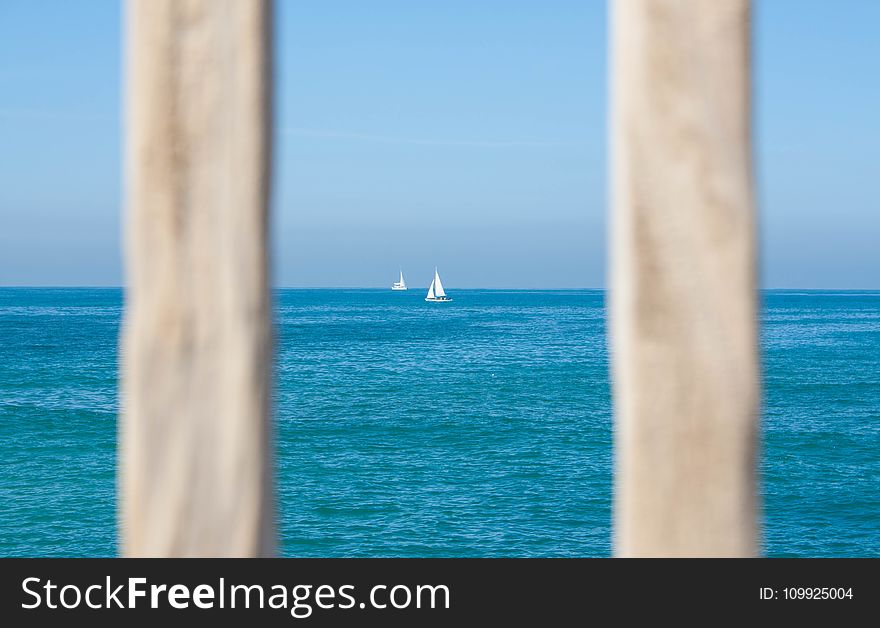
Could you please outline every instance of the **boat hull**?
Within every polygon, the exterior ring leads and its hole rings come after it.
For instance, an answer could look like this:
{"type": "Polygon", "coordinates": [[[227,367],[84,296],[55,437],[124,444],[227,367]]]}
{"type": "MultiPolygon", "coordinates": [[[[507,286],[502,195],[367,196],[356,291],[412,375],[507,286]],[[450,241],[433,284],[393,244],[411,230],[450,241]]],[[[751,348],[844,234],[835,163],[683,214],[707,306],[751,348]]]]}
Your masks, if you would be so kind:
{"type": "Polygon", "coordinates": [[[393,291],[406,291],[407,289],[406,287],[392,286],[391,289],[393,291]]]}
{"type": "Polygon", "coordinates": [[[430,298],[432,297],[426,297],[425,300],[427,302],[448,302],[452,301],[452,299],[448,297],[436,297],[430,298]]]}

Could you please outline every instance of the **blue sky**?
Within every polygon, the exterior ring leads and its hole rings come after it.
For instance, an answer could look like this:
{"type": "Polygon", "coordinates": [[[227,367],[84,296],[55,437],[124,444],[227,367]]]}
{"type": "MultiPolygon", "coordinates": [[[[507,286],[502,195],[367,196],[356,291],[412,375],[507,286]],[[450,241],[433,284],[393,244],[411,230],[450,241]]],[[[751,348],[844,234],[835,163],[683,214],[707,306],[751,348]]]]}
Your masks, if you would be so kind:
{"type": "MultiPolygon", "coordinates": [[[[606,275],[606,4],[597,1],[369,1],[300,0],[278,3],[276,19],[276,144],[273,204],[274,278],[282,286],[386,286],[402,265],[412,285],[426,285],[436,263],[447,287],[602,287],[606,275]]],[[[762,282],[765,287],[880,288],[880,202],[873,186],[880,170],[880,37],[880,1],[805,2],[760,0],[755,4],[755,132],[761,214],[762,282]]],[[[119,4],[110,0],[71,2],[0,1],[0,285],[120,285],[122,22],[119,4]]]]}

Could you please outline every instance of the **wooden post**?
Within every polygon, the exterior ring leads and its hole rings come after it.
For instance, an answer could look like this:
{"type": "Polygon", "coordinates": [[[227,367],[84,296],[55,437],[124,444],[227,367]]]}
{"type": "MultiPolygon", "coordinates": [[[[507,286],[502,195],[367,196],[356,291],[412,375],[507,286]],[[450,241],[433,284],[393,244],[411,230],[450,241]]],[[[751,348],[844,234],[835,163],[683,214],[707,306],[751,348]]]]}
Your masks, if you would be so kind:
{"type": "Polygon", "coordinates": [[[121,361],[123,410],[120,431],[121,550],[125,556],[266,556],[274,551],[273,503],[270,458],[269,391],[271,349],[267,268],[267,210],[270,157],[270,3],[266,0],[129,0],[128,6],[126,166],[127,190],[127,292],[121,361]]]}
{"type": "Polygon", "coordinates": [[[757,553],[755,465],[756,422],[758,395],[754,221],[750,140],[749,0],[614,0],[612,18],[612,231],[610,323],[612,344],[615,415],[615,554],[619,556],[749,556],[757,553]]]}

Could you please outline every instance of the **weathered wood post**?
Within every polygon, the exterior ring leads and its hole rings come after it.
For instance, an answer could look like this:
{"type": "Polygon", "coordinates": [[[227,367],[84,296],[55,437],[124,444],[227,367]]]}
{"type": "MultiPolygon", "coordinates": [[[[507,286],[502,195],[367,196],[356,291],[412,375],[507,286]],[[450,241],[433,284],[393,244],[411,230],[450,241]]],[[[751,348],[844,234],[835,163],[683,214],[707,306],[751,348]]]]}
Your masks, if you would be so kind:
{"type": "Polygon", "coordinates": [[[615,554],[619,556],[748,556],[757,553],[755,455],[758,378],[756,327],[755,248],[750,136],[749,0],[614,0],[612,14],[612,232],[610,321],[612,345],[615,412],[615,554]]]}
{"type": "Polygon", "coordinates": [[[274,552],[272,479],[270,462],[269,389],[271,343],[267,265],[267,212],[270,158],[270,2],[266,0],[129,0],[127,10],[127,120],[126,124],[127,292],[121,361],[123,410],[120,431],[121,550],[125,556],[252,556],[274,552]]]}

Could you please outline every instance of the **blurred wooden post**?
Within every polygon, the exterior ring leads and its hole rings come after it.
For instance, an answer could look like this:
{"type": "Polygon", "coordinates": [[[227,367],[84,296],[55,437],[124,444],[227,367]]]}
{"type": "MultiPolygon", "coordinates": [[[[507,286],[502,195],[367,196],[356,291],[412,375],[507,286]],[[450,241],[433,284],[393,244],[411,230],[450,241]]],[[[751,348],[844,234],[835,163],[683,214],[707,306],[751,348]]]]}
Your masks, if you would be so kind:
{"type": "Polygon", "coordinates": [[[756,326],[755,248],[750,136],[749,0],[614,0],[612,18],[612,188],[611,326],[615,412],[615,554],[619,556],[749,556],[757,553],[755,448],[758,393],[756,326]]]}
{"type": "Polygon", "coordinates": [[[267,265],[267,210],[270,158],[270,56],[271,8],[268,0],[129,0],[127,10],[127,294],[121,359],[123,412],[120,430],[121,550],[125,556],[264,556],[274,552],[273,509],[268,401],[271,351],[267,265]]]}

